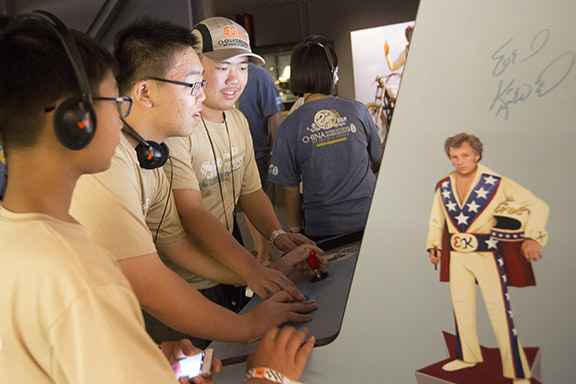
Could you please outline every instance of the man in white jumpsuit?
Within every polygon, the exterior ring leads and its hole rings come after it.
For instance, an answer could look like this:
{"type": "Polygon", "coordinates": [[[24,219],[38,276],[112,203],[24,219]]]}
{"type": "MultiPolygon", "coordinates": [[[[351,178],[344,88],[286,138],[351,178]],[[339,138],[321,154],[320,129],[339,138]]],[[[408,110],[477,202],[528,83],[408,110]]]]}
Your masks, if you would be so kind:
{"type": "Polygon", "coordinates": [[[430,253],[430,261],[435,265],[443,257],[444,266],[448,265],[451,294],[456,324],[457,347],[455,360],[444,365],[443,370],[452,371],[473,367],[483,360],[476,332],[475,307],[475,281],[479,284],[500,350],[504,377],[513,379],[513,383],[528,383],[531,376],[526,357],[516,333],[507,290],[508,285],[534,285],[533,276],[528,262],[541,259],[541,245],[545,245],[547,238],[545,227],[548,215],[548,206],[527,190],[509,179],[499,175],[478,163],[482,155],[482,142],[473,135],[461,133],[446,140],[445,151],[456,169],[438,182],[430,218],[427,248],[430,253]],[[511,284],[511,277],[515,272],[502,255],[502,243],[514,240],[519,246],[519,252],[525,260],[520,260],[521,269],[527,270],[532,277],[531,283],[511,284]],[[504,231],[496,229],[495,211],[499,216],[503,211],[519,223],[526,223],[522,231],[504,231]],[[448,238],[442,244],[442,237],[446,227],[448,238]]]}

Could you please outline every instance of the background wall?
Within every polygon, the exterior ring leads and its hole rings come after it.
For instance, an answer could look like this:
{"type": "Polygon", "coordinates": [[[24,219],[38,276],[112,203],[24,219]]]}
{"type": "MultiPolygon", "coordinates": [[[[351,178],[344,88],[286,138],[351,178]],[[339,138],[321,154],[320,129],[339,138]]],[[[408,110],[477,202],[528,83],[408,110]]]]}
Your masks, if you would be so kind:
{"type": "MultiPolygon", "coordinates": [[[[512,310],[520,339],[524,347],[539,347],[542,359],[542,383],[573,382],[571,367],[576,348],[576,280],[574,276],[576,265],[572,243],[576,221],[576,207],[572,198],[576,185],[576,154],[574,150],[576,111],[573,106],[576,99],[576,36],[573,20],[576,15],[576,6],[568,0],[522,2],[493,0],[464,2],[457,0],[423,0],[416,21],[415,31],[394,116],[393,123],[372,206],[345,320],[348,328],[340,335],[363,344],[372,362],[379,360],[388,382],[408,382],[416,370],[446,358],[442,331],[454,332],[449,286],[438,281],[438,273],[428,261],[425,245],[435,182],[453,169],[442,148],[446,138],[462,131],[476,134],[484,143],[483,164],[529,189],[548,204],[551,212],[548,223],[549,243],[543,249],[543,259],[534,263],[537,287],[510,289],[512,310]]],[[[478,290],[478,329],[481,345],[496,347],[495,339],[478,290]]]]}
{"type": "Polygon", "coordinates": [[[365,0],[360,3],[343,0],[169,0],[162,1],[144,0],[0,0],[0,12],[12,15],[40,8],[52,12],[61,18],[71,27],[90,32],[93,36],[97,36],[111,48],[114,34],[121,28],[139,16],[150,13],[171,20],[176,23],[190,27],[203,18],[213,16],[224,16],[233,19],[238,15],[246,13],[253,14],[254,20],[255,41],[258,47],[282,44],[294,45],[310,34],[323,34],[335,44],[335,50],[339,57],[339,78],[338,91],[340,96],[354,98],[354,90],[350,36],[350,31],[413,20],[416,14],[419,0],[365,0]]]}

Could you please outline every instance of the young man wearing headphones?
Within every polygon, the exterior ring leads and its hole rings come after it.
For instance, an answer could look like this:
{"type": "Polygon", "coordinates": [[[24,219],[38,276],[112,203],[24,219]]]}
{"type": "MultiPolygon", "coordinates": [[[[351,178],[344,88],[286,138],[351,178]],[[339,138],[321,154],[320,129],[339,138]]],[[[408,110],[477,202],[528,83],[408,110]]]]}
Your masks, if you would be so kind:
{"type": "MultiPolygon", "coordinates": [[[[245,213],[258,230],[278,248],[286,252],[294,249],[299,245],[306,244],[305,253],[312,247],[312,242],[304,236],[283,231],[268,197],[262,189],[254,155],[252,140],[246,118],[233,106],[242,92],[247,82],[249,60],[264,61],[261,57],[251,52],[246,30],[237,23],[222,17],[212,17],[201,22],[192,30],[196,41],[195,49],[199,56],[205,71],[204,78],[207,82],[200,122],[190,137],[171,138],[167,140],[174,162],[173,166],[165,166],[168,176],[173,178],[174,195],[184,227],[196,242],[212,253],[224,252],[234,255],[238,263],[243,263],[247,256],[253,257],[232,237],[236,204],[240,203],[245,213]]],[[[223,305],[232,306],[231,299],[243,296],[243,291],[219,285],[217,281],[188,273],[181,268],[173,267],[179,274],[198,289],[215,291],[214,300],[223,305]]]]}
{"type": "MultiPolygon", "coordinates": [[[[139,305],[128,281],[106,251],[90,242],[84,229],[68,211],[76,180],[83,174],[101,172],[108,168],[118,142],[122,124],[119,114],[130,113],[131,98],[119,98],[114,72],[118,69],[114,58],[103,46],[84,34],[70,31],[52,14],[37,11],[14,19],[0,35],[0,133],[8,161],[10,176],[0,214],[0,373],[1,383],[31,382],[40,383],[115,383],[140,382],[176,383],[174,373],[159,348],[145,332],[139,305]]],[[[163,343],[163,352],[176,358],[184,357],[182,347],[190,354],[199,352],[186,343],[163,343]]]]}
{"type": "MultiPolygon", "coordinates": [[[[306,313],[316,308],[316,303],[291,302],[301,295],[283,273],[259,265],[251,256],[241,265],[230,263],[228,254],[206,255],[196,243],[189,241],[180,222],[170,187],[171,181],[160,167],[167,159],[166,147],[161,143],[169,137],[190,135],[200,118],[204,96],[203,68],[193,48],[194,40],[189,30],[165,21],[144,18],[136,21],[117,34],[114,53],[120,65],[118,80],[121,94],[133,97],[134,101],[131,114],[124,121],[123,133],[110,169],[100,174],[84,177],[79,181],[72,205],[72,211],[88,229],[89,236],[96,243],[110,250],[132,285],[144,311],[172,329],[148,329],[155,339],[164,340],[168,337],[178,339],[184,334],[206,339],[229,341],[245,341],[259,338],[270,328],[288,321],[302,322],[311,319],[306,313]],[[261,296],[267,297],[269,291],[276,294],[252,311],[244,315],[239,315],[208,300],[164,264],[163,260],[170,261],[211,280],[231,284],[248,284],[261,296]]],[[[288,273],[296,263],[306,259],[306,252],[302,251],[286,260],[288,273]]]]}

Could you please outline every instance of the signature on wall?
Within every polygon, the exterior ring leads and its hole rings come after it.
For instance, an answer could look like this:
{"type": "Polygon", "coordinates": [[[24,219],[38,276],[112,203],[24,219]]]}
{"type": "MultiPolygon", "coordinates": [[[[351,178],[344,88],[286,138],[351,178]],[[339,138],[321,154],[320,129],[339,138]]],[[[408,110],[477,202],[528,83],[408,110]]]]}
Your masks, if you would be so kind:
{"type": "Polygon", "coordinates": [[[576,56],[574,52],[569,51],[559,54],[550,55],[550,60],[545,60],[545,65],[539,68],[532,68],[543,64],[537,64],[543,61],[533,60],[546,54],[544,50],[548,43],[551,35],[550,30],[544,29],[536,33],[528,46],[517,45],[513,38],[509,39],[496,50],[491,57],[494,62],[492,76],[498,79],[496,94],[488,110],[498,116],[502,116],[506,121],[510,115],[512,106],[535,97],[542,97],[555,90],[566,78],[571,71],[576,60],[576,56]],[[526,72],[532,69],[536,69],[536,75],[522,75],[520,70],[514,71],[513,68],[520,69],[526,72]]]}

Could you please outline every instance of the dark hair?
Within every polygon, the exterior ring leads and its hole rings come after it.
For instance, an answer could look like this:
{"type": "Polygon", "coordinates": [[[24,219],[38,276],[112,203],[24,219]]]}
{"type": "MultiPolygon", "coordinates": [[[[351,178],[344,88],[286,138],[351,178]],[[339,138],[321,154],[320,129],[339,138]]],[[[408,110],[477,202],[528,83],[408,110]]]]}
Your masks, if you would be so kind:
{"type": "Polygon", "coordinates": [[[4,28],[7,24],[10,19],[10,17],[4,14],[0,14],[0,30],[3,30],[4,28]]]}
{"type": "Polygon", "coordinates": [[[414,26],[412,25],[408,25],[405,30],[405,34],[406,40],[410,43],[412,36],[414,28],[414,26]]]}
{"type": "Polygon", "coordinates": [[[189,29],[174,24],[168,21],[153,19],[149,15],[137,20],[116,34],[114,44],[114,55],[120,66],[120,72],[117,78],[121,94],[128,95],[135,84],[146,76],[163,77],[173,65],[175,53],[192,46],[197,42],[189,29]]]}
{"type": "Polygon", "coordinates": [[[317,93],[330,94],[334,83],[334,71],[338,65],[338,58],[326,39],[322,36],[314,35],[316,36],[310,36],[303,42],[297,45],[292,52],[290,64],[290,84],[293,94],[297,96],[303,96],[304,93],[317,93]],[[330,60],[327,54],[328,52],[332,61],[332,68],[330,68],[330,60]]]}
{"type": "MultiPolygon", "coordinates": [[[[46,115],[46,108],[54,107],[58,99],[71,96],[79,93],[79,86],[71,63],[60,40],[54,31],[41,21],[23,15],[10,20],[0,35],[0,131],[6,153],[13,147],[29,147],[35,144],[46,115]]],[[[114,75],[117,70],[117,64],[110,52],[100,43],[83,33],[71,30],[71,33],[76,43],[86,71],[86,75],[93,91],[97,90],[107,74],[111,71],[114,75]]]]}
{"type": "Polygon", "coordinates": [[[474,135],[463,132],[451,137],[446,139],[444,148],[447,155],[450,159],[450,148],[460,148],[467,141],[475,154],[479,156],[478,162],[482,159],[483,146],[482,142],[474,135]]]}

